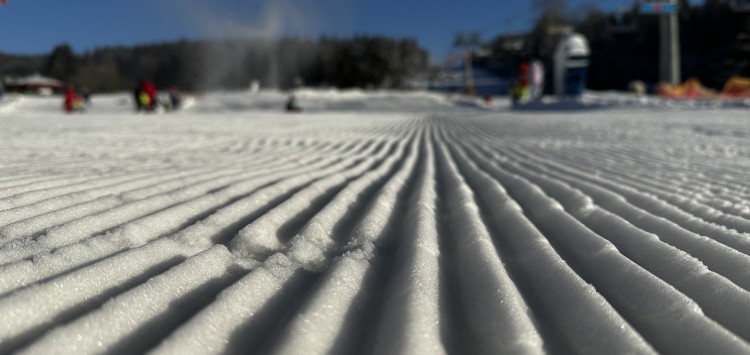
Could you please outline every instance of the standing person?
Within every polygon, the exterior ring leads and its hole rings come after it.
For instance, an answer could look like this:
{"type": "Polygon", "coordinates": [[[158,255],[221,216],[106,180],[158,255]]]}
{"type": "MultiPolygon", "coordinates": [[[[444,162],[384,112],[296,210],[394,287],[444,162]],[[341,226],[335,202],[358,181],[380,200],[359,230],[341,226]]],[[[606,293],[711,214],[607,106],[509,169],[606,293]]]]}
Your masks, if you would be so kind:
{"type": "Polygon", "coordinates": [[[136,105],[138,111],[153,111],[156,107],[157,92],[155,86],[150,81],[146,80],[140,80],[138,85],[134,93],[135,97],[136,105]]]}
{"type": "Polygon", "coordinates": [[[531,84],[531,66],[529,62],[522,62],[519,66],[517,75],[514,86],[511,87],[511,96],[515,104],[524,104],[528,102],[530,98],[530,94],[532,89],[531,84]]]}
{"type": "Polygon", "coordinates": [[[539,100],[542,98],[544,89],[544,66],[540,60],[533,60],[531,63],[530,73],[531,89],[530,96],[530,100],[533,101],[539,100]]]}
{"type": "Polygon", "coordinates": [[[81,90],[81,96],[83,100],[87,105],[90,103],[91,99],[91,95],[90,91],[87,87],[83,87],[81,90]]]}
{"type": "Polygon", "coordinates": [[[289,112],[301,112],[302,110],[294,94],[290,95],[286,103],[286,111],[289,112]]]}
{"type": "Polygon", "coordinates": [[[148,98],[146,106],[147,111],[153,111],[156,109],[157,99],[157,92],[156,88],[153,83],[147,80],[144,80],[143,87],[143,91],[147,96],[148,98]]]}
{"type": "Polygon", "coordinates": [[[177,89],[176,87],[171,87],[168,89],[170,110],[176,110],[180,108],[181,102],[181,97],[180,93],[177,89]]]}
{"type": "Polygon", "coordinates": [[[529,100],[530,94],[530,83],[531,85],[530,74],[531,66],[529,62],[522,62],[519,67],[518,77],[520,88],[519,98],[520,102],[525,103],[529,100]]]}

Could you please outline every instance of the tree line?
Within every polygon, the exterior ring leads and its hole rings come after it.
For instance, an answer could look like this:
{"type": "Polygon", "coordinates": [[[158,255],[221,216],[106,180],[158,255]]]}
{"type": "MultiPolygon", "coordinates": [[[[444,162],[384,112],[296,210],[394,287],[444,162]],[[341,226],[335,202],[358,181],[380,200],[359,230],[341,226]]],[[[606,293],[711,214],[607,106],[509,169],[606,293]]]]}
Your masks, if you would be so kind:
{"type": "Polygon", "coordinates": [[[104,47],[78,54],[74,52],[69,44],[61,44],[55,47],[49,55],[27,56],[0,54],[0,72],[5,76],[20,76],[37,72],[72,85],[99,92],[131,90],[141,78],[151,80],[158,87],[174,86],[185,90],[237,89],[249,87],[254,80],[264,86],[286,89],[299,85],[336,87],[341,88],[401,88],[413,76],[425,70],[429,60],[427,52],[413,39],[378,36],[357,36],[352,38],[340,38],[322,37],[317,40],[293,38],[273,39],[242,39],[188,40],[131,46],[104,47]]]}

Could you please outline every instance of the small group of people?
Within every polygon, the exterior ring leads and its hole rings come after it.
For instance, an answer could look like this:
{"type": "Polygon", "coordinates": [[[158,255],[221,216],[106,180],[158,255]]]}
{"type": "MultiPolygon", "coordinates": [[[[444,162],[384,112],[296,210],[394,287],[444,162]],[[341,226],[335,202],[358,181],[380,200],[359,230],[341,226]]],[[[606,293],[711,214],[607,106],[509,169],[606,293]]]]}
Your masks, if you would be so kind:
{"type": "Polygon", "coordinates": [[[64,98],[63,107],[64,111],[68,113],[79,112],[84,112],[88,106],[90,102],[90,95],[87,89],[83,89],[79,92],[74,89],[71,85],[65,88],[64,94],[64,98]]]}
{"type": "MultiPolygon", "coordinates": [[[[182,103],[182,98],[180,93],[174,86],[166,90],[167,96],[160,99],[155,85],[147,80],[140,80],[134,91],[134,99],[136,111],[141,112],[153,112],[160,108],[169,111],[179,109],[182,103]]],[[[68,113],[83,112],[90,106],[90,94],[88,89],[84,88],[77,90],[72,86],[68,86],[64,90],[63,110],[68,113]]]]}
{"type": "Polygon", "coordinates": [[[544,89],[544,67],[541,61],[537,60],[533,60],[529,62],[524,62],[519,65],[518,76],[511,87],[511,95],[512,103],[516,104],[525,102],[534,101],[541,99],[544,89]]]}
{"type": "Polygon", "coordinates": [[[156,87],[151,81],[145,80],[140,80],[134,92],[134,99],[136,106],[136,111],[141,112],[154,112],[160,107],[168,111],[179,109],[181,104],[181,96],[178,90],[174,86],[167,89],[168,98],[160,101],[156,87]]]}

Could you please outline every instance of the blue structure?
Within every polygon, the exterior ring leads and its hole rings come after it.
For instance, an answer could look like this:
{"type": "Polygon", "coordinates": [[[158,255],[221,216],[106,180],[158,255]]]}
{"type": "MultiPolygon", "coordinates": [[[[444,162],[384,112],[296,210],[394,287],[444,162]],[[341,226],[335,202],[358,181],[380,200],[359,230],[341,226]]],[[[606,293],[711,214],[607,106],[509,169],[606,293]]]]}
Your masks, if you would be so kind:
{"type": "Polygon", "coordinates": [[[666,2],[659,2],[657,3],[642,3],[640,7],[641,13],[648,14],[668,14],[675,13],[677,9],[677,5],[674,3],[666,2]]]}
{"type": "Polygon", "coordinates": [[[580,96],[586,88],[587,76],[588,67],[577,67],[575,68],[569,68],[566,70],[564,80],[565,94],[571,96],[580,96]]]}
{"type": "Polygon", "coordinates": [[[586,87],[590,50],[586,38],[580,34],[574,33],[570,33],[561,39],[555,52],[554,73],[555,94],[559,96],[578,96],[582,94],[586,87]]]}

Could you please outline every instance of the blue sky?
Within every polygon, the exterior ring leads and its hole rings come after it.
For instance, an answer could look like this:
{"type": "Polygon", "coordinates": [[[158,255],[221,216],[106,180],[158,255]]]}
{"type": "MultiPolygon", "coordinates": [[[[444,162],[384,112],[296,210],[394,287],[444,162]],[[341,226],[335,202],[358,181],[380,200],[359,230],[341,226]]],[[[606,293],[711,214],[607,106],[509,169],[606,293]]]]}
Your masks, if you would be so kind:
{"type": "MultiPolygon", "coordinates": [[[[350,36],[356,34],[383,34],[391,36],[416,38],[423,47],[429,50],[434,61],[447,57],[451,51],[450,45],[456,31],[481,31],[485,40],[503,32],[522,30],[528,27],[535,15],[529,0],[334,0],[9,0],[9,4],[0,8],[0,52],[30,54],[48,53],[56,44],[67,42],[78,52],[106,45],[124,45],[180,39],[256,34],[272,36],[283,34],[316,38],[321,35],[350,36]]],[[[572,8],[588,3],[606,9],[613,9],[632,4],[632,0],[568,0],[572,8]]]]}

